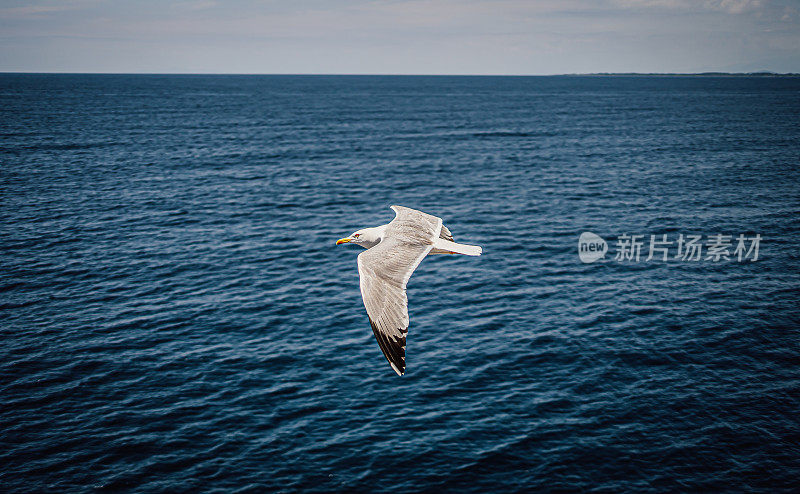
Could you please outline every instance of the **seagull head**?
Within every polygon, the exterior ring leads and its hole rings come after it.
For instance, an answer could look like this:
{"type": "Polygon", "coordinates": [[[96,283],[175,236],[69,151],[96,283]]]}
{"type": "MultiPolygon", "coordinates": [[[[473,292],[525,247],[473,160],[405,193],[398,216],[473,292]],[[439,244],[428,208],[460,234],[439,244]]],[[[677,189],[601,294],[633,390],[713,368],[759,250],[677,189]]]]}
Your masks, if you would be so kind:
{"type": "Polygon", "coordinates": [[[352,243],[365,248],[370,248],[379,243],[386,225],[379,227],[367,228],[359,230],[347,237],[337,240],[336,245],[347,243],[352,243]]]}

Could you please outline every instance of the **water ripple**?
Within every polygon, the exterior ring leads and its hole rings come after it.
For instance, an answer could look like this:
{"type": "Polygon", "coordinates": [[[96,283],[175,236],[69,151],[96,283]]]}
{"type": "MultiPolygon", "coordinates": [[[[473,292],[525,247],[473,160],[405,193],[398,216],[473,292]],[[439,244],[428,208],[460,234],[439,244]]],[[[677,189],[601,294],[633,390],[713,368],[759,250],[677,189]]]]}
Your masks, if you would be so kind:
{"type": "Polygon", "coordinates": [[[15,75],[0,75],[0,138],[1,318],[0,377],[0,480],[4,491],[362,491],[795,491],[800,475],[798,409],[798,268],[798,78],[523,78],[143,76],[15,75]],[[400,379],[389,369],[369,329],[359,295],[354,249],[333,246],[339,236],[392,219],[391,203],[440,214],[459,240],[484,246],[480,259],[437,256],[423,262],[409,284],[411,320],[407,375],[400,379]],[[615,262],[582,265],[574,248],[583,230],[609,238],[622,234],[763,234],[762,258],[756,263],[615,262]]]}

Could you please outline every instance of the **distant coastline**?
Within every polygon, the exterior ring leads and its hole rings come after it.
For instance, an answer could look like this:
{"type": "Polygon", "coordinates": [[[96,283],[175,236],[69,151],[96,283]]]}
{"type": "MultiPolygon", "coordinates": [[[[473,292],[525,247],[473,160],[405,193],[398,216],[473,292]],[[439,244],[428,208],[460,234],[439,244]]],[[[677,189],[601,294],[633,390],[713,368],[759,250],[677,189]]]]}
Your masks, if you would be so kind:
{"type": "Polygon", "coordinates": [[[563,75],[584,76],[641,76],[670,77],[762,77],[799,77],[800,73],[778,73],[766,71],[759,71],[757,72],[711,72],[689,73],[639,73],[635,72],[625,73],[587,73],[565,74],[563,75]]]}

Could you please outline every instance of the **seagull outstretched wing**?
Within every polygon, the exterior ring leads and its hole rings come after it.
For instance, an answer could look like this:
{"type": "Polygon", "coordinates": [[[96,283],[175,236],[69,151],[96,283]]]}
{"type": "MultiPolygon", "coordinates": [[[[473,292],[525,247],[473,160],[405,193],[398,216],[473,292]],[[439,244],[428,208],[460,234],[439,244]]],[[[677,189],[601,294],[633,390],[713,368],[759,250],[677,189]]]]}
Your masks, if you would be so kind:
{"type": "Polygon", "coordinates": [[[411,275],[425,256],[430,252],[442,229],[442,219],[416,210],[398,206],[391,206],[397,215],[386,229],[385,235],[379,244],[359,254],[358,261],[361,293],[373,331],[382,351],[397,374],[402,375],[405,371],[405,351],[409,320],[407,306],[406,285],[411,275]]]}

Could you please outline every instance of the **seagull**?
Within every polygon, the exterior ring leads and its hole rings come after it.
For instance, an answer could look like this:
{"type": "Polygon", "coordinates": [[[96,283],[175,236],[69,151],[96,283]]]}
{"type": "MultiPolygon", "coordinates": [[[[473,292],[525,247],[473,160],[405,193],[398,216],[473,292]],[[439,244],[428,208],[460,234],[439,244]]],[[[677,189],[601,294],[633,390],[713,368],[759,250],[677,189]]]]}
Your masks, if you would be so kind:
{"type": "Polygon", "coordinates": [[[390,206],[396,215],[393,221],[384,225],[359,230],[347,237],[337,240],[336,245],[351,243],[367,249],[358,255],[357,262],[360,279],[360,290],[373,332],[384,355],[395,372],[402,376],[406,370],[405,359],[406,337],[409,325],[406,290],[408,280],[423,258],[430,254],[458,254],[478,256],[482,253],[482,247],[456,243],[449,229],[443,225],[441,218],[410,208],[399,206],[390,206]]]}

